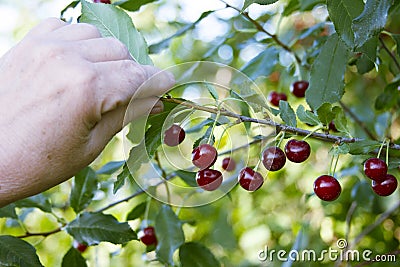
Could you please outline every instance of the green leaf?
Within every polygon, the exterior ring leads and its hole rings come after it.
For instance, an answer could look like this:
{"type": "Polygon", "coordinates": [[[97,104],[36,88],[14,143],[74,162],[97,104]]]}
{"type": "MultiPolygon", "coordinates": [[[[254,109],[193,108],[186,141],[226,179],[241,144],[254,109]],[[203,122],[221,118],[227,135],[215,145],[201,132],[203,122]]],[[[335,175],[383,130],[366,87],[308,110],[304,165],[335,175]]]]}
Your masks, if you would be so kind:
{"type": "Polygon", "coordinates": [[[32,267],[43,266],[40,261],[33,246],[23,240],[13,236],[5,235],[0,237],[0,266],[17,266],[32,267]]]}
{"type": "Polygon", "coordinates": [[[280,116],[284,123],[292,127],[296,127],[297,125],[296,115],[294,111],[290,105],[287,101],[281,101],[283,100],[279,101],[280,116]]]}
{"type": "Polygon", "coordinates": [[[377,98],[375,102],[375,109],[385,111],[389,110],[395,106],[398,100],[399,93],[398,91],[398,87],[400,84],[399,80],[398,82],[397,80],[396,82],[388,84],[385,88],[383,93],[380,94],[377,98]]]}
{"type": "Polygon", "coordinates": [[[14,202],[15,206],[19,208],[37,208],[45,212],[50,213],[52,212],[52,207],[50,202],[49,199],[42,194],[39,194],[34,196],[23,199],[16,202],[14,202]]]}
{"type": "Polygon", "coordinates": [[[15,206],[13,203],[1,208],[0,209],[0,218],[7,218],[18,219],[18,217],[15,210],[15,206]]]}
{"type": "Polygon", "coordinates": [[[359,155],[366,154],[374,150],[379,148],[381,145],[381,143],[377,141],[369,140],[362,140],[354,143],[350,143],[349,145],[350,149],[349,153],[355,155],[359,155]]]}
{"type": "Polygon", "coordinates": [[[333,121],[334,121],[336,129],[340,132],[346,133],[346,134],[350,135],[349,131],[347,127],[347,118],[344,112],[340,107],[337,111],[336,115],[333,121]]]}
{"type": "Polygon", "coordinates": [[[155,228],[157,232],[158,246],[157,244],[156,253],[157,257],[162,263],[170,265],[174,265],[173,259],[173,255],[176,250],[183,244],[185,240],[184,233],[182,229],[182,223],[175,214],[169,206],[163,205],[160,210],[156,217],[155,222],[155,228]]]}
{"type": "Polygon", "coordinates": [[[80,212],[88,206],[92,200],[97,189],[98,183],[96,174],[92,168],[86,167],[77,174],[75,176],[74,180],[74,184],[71,191],[70,200],[70,204],[76,213],[80,212]]]}
{"type": "Polygon", "coordinates": [[[208,91],[213,98],[214,100],[218,100],[219,96],[218,97],[218,92],[214,86],[214,85],[208,82],[206,82],[204,83],[208,91]]]}
{"type": "Polygon", "coordinates": [[[207,129],[204,135],[198,139],[193,143],[193,149],[197,147],[202,144],[208,143],[209,138],[210,140],[210,145],[213,145],[215,141],[215,138],[212,131],[213,129],[212,125],[210,125],[207,129]]]}
{"type": "Polygon", "coordinates": [[[373,193],[372,192],[371,185],[368,183],[364,181],[359,181],[352,187],[351,194],[351,199],[357,203],[357,206],[367,210],[371,210],[373,205],[373,202],[375,197],[373,193]]]}
{"type": "Polygon", "coordinates": [[[319,54],[313,64],[311,70],[309,87],[306,91],[306,100],[310,107],[314,110],[318,109],[323,103],[334,103],[340,100],[344,93],[344,74],[349,56],[349,52],[345,44],[338,38],[337,34],[331,35],[323,46],[319,54]]]}
{"type": "Polygon", "coordinates": [[[268,47],[254,58],[251,60],[240,69],[240,71],[247,75],[251,80],[255,80],[257,78],[261,76],[266,76],[270,75],[278,60],[279,51],[274,47],[268,47]]]}
{"type": "Polygon", "coordinates": [[[325,103],[318,108],[317,113],[319,119],[324,125],[328,125],[331,121],[333,121],[336,116],[336,115],[341,109],[341,108],[337,106],[333,106],[329,103],[325,103]]]}
{"type": "Polygon", "coordinates": [[[334,145],[330,151],[330,153],[332,153],[334,155],[348,154],[350,151],[350,146],[346,143],[342,143],[339,145],[334,145]]]}
{"type": "Polygon", "coordinates": [[[395,46],[398,48],[396,48],[398,56],[400,56],[400,34],[392,34],[392,38],[395,40],[397,45],[395,46]]]}
{"type": "Polygon", "coordinates": [[[329,13],[329,17],[332,21],[334,23],[335,29],[337,33],[346,45],[353,49],[354,46],[354,33],[352,27],[351,29],[353,19],[360,15],[363,10],[364,4],[362,0],[327,0],[327,8],[329,13]]]}
{"type": "Polygon", "coordinates": [[[177,176],[183,180],[186,184],[192,187],[196,187],[198,186],[196,180],[196,172],[191,172],[182,170],[178,170],[174,172],[177,176]]]}
{"type": "Polygon", "coordinates": [[[373,37],[363,44],[358,50],[358,51],[362,53],[361,57],[359,58],[358,59],[356,63],[358,72],[361,74],[364,74],[372,70],[375,66],[374,62],[375,62],[377,54],[378,39],[377,37],[373,37]]]}
{"type": "Polygon", "coordinates": [[[179,250],[179,257],[182,267],[217,267],[221,265],[210,250],[206,247],[199,243],[189,242],[182,245],[179,250]]]}
{"type": "Polygon", "coordinates": [[[137,11],[142,6],[152,2],[154,2],[157,0],[126,0],[122,1],[119,1],[113,4],[116,5],[117,5],[122,8],[129,11],[137,11]]]}
{"type": "Polygon", "coordinates": [[[134,220],[141,217],[144,213],[145,212],[147,203],[146,202],[142,202],[135,207],[128,213],[126,221],[127,220],[134,220]]]}
{"type": "Polygon", "coordinates": [[[129,15],[122,10],[113,5],[102,5],[85,1],[81,1],[82,5],[82,14],[79,21],[91,24],[98,28],[103,37],[112,37],[116,38],[126,45],[132,56],[138,63],[143,64],[151,65],[152,61],[148,55],[148,47],[143,37],[136,29],[129,15]]]}
{"type": "Polygon", "coordinates": [[[279,0],[245,0],[244,7],[243,5],[242,11],[246,9],[249,6],[254,3],[256,3],[262,5],[267,5],[272,4],[278,1],[279,0]]]}
{"type": "Polygon", "coordinates": [[[96,245],[103,241],[110,242],[114,244],[123,244],[132,240],[137,239],[136,233],[132,230],[128,223],[125,222],[123,223],[118,222],[112,215],[108,215],[100,213],[92,213],[86,212],[79,215],[76,219],[69,223],[66,227],[66,231],[76,239],[80,243],[85,243],[89,245],[96,245]]]}
{"type": "MultiPolygon", "coordinates": [[[[126,163],[123,167],[122,171],[117,175],[117,179],[114,183],[113,188],[113,192],[114,194],[124,185],[127,178],[130,180],[132,179],[130,171],[126,163]]],[[[135,147],[131,150],[131,154],[132,152],[132,150],[136,148],[135,147]]],[[[143,154],[145,154],[144,152],[143,154]]],[[[129,162],[129,159],[128,160],[129,162]]]]}
{"type": "Polygon", "coordinates": [[[365,42],[374,37],[378,35],[383,29],[386,23],[389,9],[393,3],[393,0],[367,0],[362,13],[358,17],[353,20],[351,29],[354,31],[355,39],[355,45],[360,48],[365,42]]]}
{"type": "Polygon", "coordinates": [[[311,112],[305,109],[303,105],[299,105],[296,112],[297,116],[298,117],[300,121],[309,125],[314,126],[319,125],[321,122],[319,120],[318,116],[311,112]]]}
{"type": "Polygon", "coordinates": [[[96,174],[107,174],[109,175],[114,173],[122,167],[125,163],[125,161],[111,161],[103,165],[98,171],[97,169],[96,174]]]}
{"type": "Polygon", "coordinates": [[[62,267],[85,267],[87,266],[85,258],[84,258],[78,250],[73,247],[71,247],[68,252],[64,255],[62,262],[62,267]]]}

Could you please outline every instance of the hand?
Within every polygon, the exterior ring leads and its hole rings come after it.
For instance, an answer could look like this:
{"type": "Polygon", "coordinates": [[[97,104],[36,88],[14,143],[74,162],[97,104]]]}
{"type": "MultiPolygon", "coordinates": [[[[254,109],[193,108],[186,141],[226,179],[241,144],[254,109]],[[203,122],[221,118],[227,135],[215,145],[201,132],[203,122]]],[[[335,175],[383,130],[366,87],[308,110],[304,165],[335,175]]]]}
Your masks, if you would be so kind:
{"type": "Polygon", "coordinates": [[[154,67],[141,65],[133,61],[125,45],[113,38],[102,38],[96,27],[86,24],[68,24],[54,18],[46,20],[31,30],[23,40],[0,59],[0,206],[43,191],[66,180],[95,159],[114,135],[121,130],[125,111],[132,96],[138,95],[133,104],[135,112],[129,119],[133,119],[148,112],[158,112],[162,110],[162,103],[158,101],[158,97],[170,89],[174,83],[172,75],[163,71],[145,85],[145,90],[137,91],[141,85],[160,70],[154,67]]]}

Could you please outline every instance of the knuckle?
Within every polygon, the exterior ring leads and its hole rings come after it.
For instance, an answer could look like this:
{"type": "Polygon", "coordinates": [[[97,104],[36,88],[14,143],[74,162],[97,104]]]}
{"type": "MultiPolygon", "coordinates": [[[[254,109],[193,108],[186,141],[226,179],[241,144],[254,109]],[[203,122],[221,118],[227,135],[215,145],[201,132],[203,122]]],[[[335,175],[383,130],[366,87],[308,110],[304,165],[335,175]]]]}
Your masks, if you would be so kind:
{"type": "Polygon", "coordinates": [[[109,37],[107,37],[107,41],[108,41],[110,45],[109,46],[113,52],[114,53],[120,58],[128,58],[130,55],[129,51],[126,45],[122,43],[122,42],[115,38],[109,37]]]}
{"type": "Polygon", "coordinates": [[[93,25],[86,23],[78,23],[77,26],[81,28],[81,30],[85,32],[87,34],[91,36],[97,37],[101,37],[101,35],[97,27],[93,25]]]}

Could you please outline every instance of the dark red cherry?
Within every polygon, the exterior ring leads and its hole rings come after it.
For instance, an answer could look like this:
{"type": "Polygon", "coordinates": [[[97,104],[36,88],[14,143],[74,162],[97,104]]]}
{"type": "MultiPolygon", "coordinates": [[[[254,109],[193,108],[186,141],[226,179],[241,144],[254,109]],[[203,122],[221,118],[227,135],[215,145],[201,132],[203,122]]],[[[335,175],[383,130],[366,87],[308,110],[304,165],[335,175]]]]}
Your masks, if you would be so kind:
{"type": "Polygon", "coordinates": [[[266,169],[272,171],[276,171],[280,170],[284,166],[286,162],[286,158],[285,154],[279,147],[273,146],[274,147],[269,147],[264,150],[262,156],[262,162],[266,169]]]}
{"type": "Polygon", "coordinates": [[[314,191],[317,196],[321,199],[325,201],[331,201],[336,200],[339,196],[341,192],[341,187],[338,181],[333,177],[329,175],[322,175],[315,180],[314,185],[314,191]]]}
{"type": "Polygon", "coordinates": [[[217,189],[221,184],[223,179],[223,177],[222,173],[217,170],[209,169],[203,169],[205,170],[198,171],[196,177],[196,181],[199,186],[203,189],[209,191],[213,191],[217,189]]]}
{"type": "Polygon", "coordinates": [[[111,1],[109,0],[93,0],[94,3],[98,3],[111,4],[111,1]]]}
{"type": "Polygon", "coordinates": [[[148,246],[157,244],[157,240],[155,230],[153,226],[149,226],[145,228],[138,232],[138,237],[144,244],[148,246]]]}
{"type": "Polygon", "coordinates": [[[381,181],[377,181],[373,180],[372,183],[372,187],[374,192],[379,195],[382,196],[388,196],[392,194],[397,188],[398,184],[397,180],[394,176],[390,174],[386,174],[385,178],[381,181]]]}
{"type": "Polygon", "coordinates": [[[275,91],[273,91],[269,93],[267,100],[273,105],[277,107],[279,107],[279,103],[281,100],[286,101],[287,101],[287,97],[285,93],[279,93],[275,91]]]}
{"type": "Polygon", "coordinates": [[[206,169],[213,165],[215,162],[217,158],[217,150],[212,146],[208,144],[203,144],[195,148],[192,152],[192,163],[196,166],[200,168],[201,170],[206,169]]]}
{"type": "Polygon", "coordinates": [[[236,164],[235,160],[229,157],[227,157],[223,159],[222,164],[222,168],[227,171],[232,171],[236,168],[236,164]]]}
{"type": "Polygon", "coordinates": [[[293,95],[300,98],[305,96],[305,93],[309,85],[309,83],[308,81],[300,80],[302,81],[297,81],[292,84],[290,90],[291,91],[293,95]]]}
{"type": "Polygon", "coordinates": [[[185,138],[185,132],[179,125],[173,124],[171,127],[164,132],[164,143],[169,146],[176,146],[183,142],[183,141],[185,138]]]}
{"type": "Polygon", "coordinates": [[[258,189],[263,185],[264,179],[261,174],[248,167],[244,167],[239,173],[238,179],[241,187],[248,191],[254,191],[258,189]]]}
{"type": "Polygon", "coordinates": [[[381,181],[385,179],[386,177],[387,172],[388,168],[386,163],[382,160],[378,158],[370,158],[364,162],[364,172],[366,176],[373,180],[377,181],[381,181]]]}
{"type": "Polygon", "coordinates": [[[81,243],[75,240],[73,243],[73,245],[78,251],[82,253],[86,251],[88,247],[88,245],[83,243],[81,243]]]}
{"type": "Polygon", "coordinates": [[[306,141],[300,140],[291,139],[286,143],[285,148],[285,152],[287,159],[293,162],[298,163],[304,162],[309,156],[311,151],[311,149],[309,145],[306,141]]]}
{"type": "Polygon", "coordinates": [[[331,121],[328,125],[329,130],[330,130],[334,132],[338,132],[338,131],[334,122],[335,121],[331,121]]]}

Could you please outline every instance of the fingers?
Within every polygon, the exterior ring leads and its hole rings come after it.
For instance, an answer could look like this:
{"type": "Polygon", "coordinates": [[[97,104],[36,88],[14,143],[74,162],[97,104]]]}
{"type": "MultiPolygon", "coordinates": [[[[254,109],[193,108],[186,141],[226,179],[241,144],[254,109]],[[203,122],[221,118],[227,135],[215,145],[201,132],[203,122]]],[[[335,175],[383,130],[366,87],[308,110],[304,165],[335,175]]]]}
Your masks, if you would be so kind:
{"type": "Polygon", "coordinates": [[[39,23],[38,25],[31,29],[27,35],[28,37],[31,36],[45,34],[49,33],[55,30],[63,27],[69,24],[59,19],[55,18],[48,18],[39,23]]]}
{"type": "Polygon", "coordinates": [[[97,38],[85,40],[80,40],[73,43],[75,49],[79,51],[82,56],[87,60],[91,62],[115,61],[127,59],[132,59],[130,54],[126,46],[121,42],[115,38],[108,37],[106,38],[97,38]]]}
{"type": "Polygon", "coordinates": [[[94,26],[90,24],[84,23],[79,23],[77,24],[69,24],[63,27],[58,28],[54,30],[51,34],[52,38],[58,40],[73,41],[91,39],[96,38],[100,38],[101,34],[98,29],[94,26]]]}
{"type": "Polygon", "coordinates": [[[101,114],[104,114],[120,106],[128,104],[131,98],[137,99],[142,98],[146,98],[156,96],[160,96],[170,90],[175,82],[171,73],[165,71],[161,71],[155,67],[143,66],[131,60],[123,60],[117,61],[95,63],[97,68],[98,78],[96,81],[97,90],[95,91],[101,114]]]}

